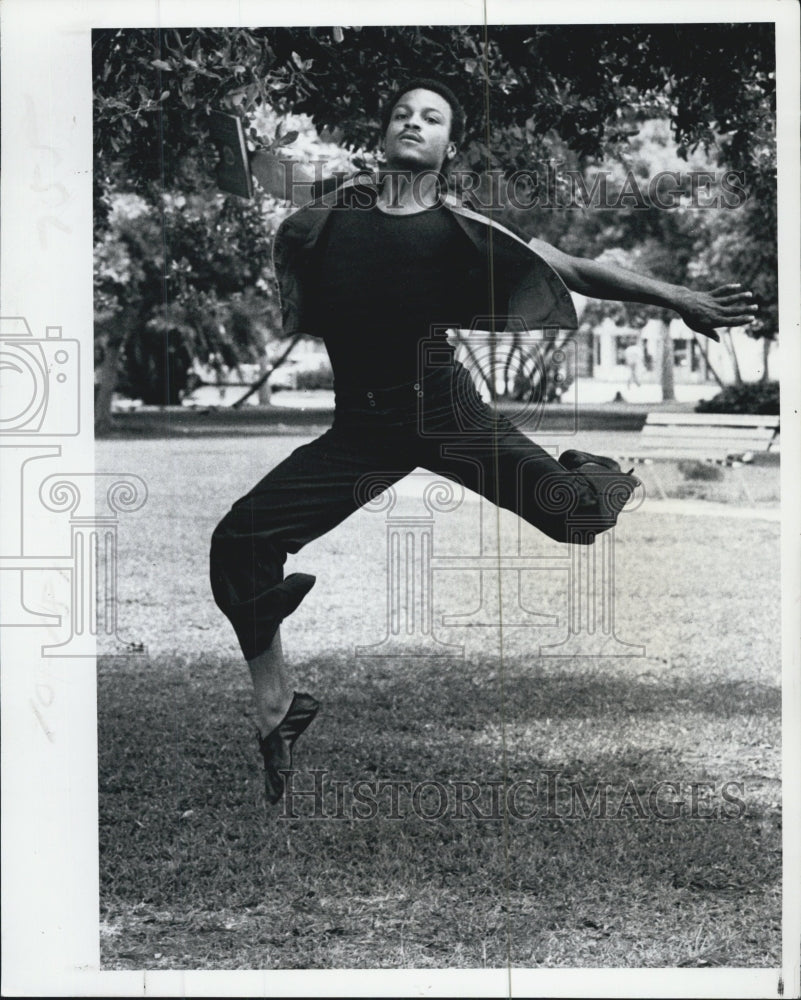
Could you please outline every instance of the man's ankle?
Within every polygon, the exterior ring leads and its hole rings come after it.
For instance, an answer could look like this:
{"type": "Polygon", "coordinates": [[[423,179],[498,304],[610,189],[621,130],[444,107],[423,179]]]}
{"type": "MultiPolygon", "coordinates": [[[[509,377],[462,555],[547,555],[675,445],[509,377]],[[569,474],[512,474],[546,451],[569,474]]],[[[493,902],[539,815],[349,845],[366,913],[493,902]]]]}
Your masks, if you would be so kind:
{"type": "Polygon", "coordinates": [[[288,712],[293,700],[293,692],[290,691],[268,699],[262,699],[259,704],[258,719],[260,734],[264,738],[280,724],[288,712]]]}

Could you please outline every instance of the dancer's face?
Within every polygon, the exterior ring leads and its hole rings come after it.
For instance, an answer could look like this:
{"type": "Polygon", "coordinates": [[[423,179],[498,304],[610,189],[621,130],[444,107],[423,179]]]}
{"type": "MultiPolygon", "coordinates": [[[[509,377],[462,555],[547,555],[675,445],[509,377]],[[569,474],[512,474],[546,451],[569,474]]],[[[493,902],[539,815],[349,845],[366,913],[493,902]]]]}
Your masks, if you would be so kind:
{"type": "Polygon", "coordinates": [[[449,103],[437,93],[423,89],[414,89],[400,96],[392,111],[384,140],[384,152],[387,168],[392,169],[403,169],[416,171],[429,170],[439,171],[445,161],[453,158],[456,154],[456,146],[450,139],[452,113],[449,103]]]}

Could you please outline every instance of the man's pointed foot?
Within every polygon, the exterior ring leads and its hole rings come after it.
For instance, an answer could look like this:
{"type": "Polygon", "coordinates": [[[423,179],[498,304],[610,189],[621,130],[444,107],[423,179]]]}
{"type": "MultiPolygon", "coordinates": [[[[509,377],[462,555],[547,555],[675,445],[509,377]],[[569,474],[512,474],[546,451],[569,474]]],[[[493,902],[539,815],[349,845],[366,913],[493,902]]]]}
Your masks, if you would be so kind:
{"type": "Polygon", "coordinates": [[[290,707],[280,724],[264,737],[258,734],[258,744],[264,763],[265,791],[268,802],[273,805],[280,801],[285,789],[285,772],[292,769],[292,749],[297,739],[314,719],[320,707],[318,702],[309,694],[295,692],[290,707]]]}
{"type": "Polygon", "coordinates": [[[603,512],[617,518],[636,490],[642,484],[638,477],[633,474],[633,470],[623,472],[618,462],[610,458],[572,449],[563,453],[558,460],[561,465],[570,471],[579,473],[585,476],[598,492],[603,512]]]}
{"type": "Polygon", "coordinates": [[[586,464],[600,466],[607,470],[617,472],[621,472],[620,465],[614,459],[581,451],[571,449],[566,451],[560,456],[558,460],[561,465],[570,471],[576,471],[586,464]]]}

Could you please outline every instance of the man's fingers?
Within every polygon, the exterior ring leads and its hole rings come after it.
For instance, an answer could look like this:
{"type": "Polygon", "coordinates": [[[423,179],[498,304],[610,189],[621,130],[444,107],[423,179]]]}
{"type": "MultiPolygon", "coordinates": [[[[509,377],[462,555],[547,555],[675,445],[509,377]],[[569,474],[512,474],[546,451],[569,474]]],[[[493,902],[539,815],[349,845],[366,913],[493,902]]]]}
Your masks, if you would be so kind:
{"type": "Polygon", "coordinates": [[[748,320],[756,319],[756,315],[758,311],[756,307],[747,306],[744,308],[741,306],[729,306],[724,309],[715,310],[716,313],[724,318],[727,326],[731,326],[736,320],[744,318],[748,320]]]}
{"type": "Polygon", "coordinates": [[[731,327],[747,325],[753,323],[756,318],[753,314],[740,314],[720,313],[713,321],[713,326],[701,328],[698,328],[700,332],[706,332],[707,329],[712,329],[715,327],[731,327]]]}
{"type": "Polygon", "coordinates": [[[742,285],[739,283],[730,283],[713,289],[710,294],[717,296],[724,293],[733,292],[738,292],[742,291],[742,285]]]}
{"type": "Polygon", "coordinates": [[[722,315],[732,318],[739,315],[754,316],[758,311],[758,307],[756,304],[736,303],[719,303],[717,307],[714,311],[718,312],[722,315]]]}

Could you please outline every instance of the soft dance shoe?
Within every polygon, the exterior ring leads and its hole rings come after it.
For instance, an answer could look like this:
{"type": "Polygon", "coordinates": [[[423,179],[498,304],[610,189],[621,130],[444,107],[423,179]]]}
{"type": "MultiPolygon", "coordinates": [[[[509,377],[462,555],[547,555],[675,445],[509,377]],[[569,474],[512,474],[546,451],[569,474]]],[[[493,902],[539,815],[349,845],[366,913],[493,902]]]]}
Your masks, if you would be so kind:
{"type": "Polygon", "coordinates": [[[314,719],[320,707],[318,701],[308,694],[295,692],[290,707],[282,721],[265,738],[258,734],[259,749],[264,760],[265,786],[266,797],[270,804],[276,804],[284,794],[285,786],[283,771],[290,770],[292,766],[292,749],[297,739],[314,719]]]}
{"type": "Polygon", "coordinates": [[[582,465],[589,464],[598,465],[615,472],[621,472],[620,465],[614,460],[610,458],[572,449],[566,451],[560,456],[558,460],[560,464],[570,471],[577,471],[582,465]]]}
{"type": "Polygon", "coordinates": [[[592,477],[590,481],[599,492],[602,504],[606,511],[617,517],[641,482],[632,472],[623,472],[618,462],[611,458],[571,449],[563,453],[557,461],[569,471],[581,473],[592,477]]]}

